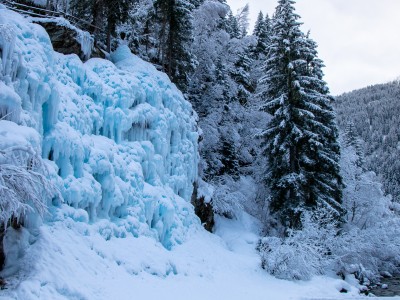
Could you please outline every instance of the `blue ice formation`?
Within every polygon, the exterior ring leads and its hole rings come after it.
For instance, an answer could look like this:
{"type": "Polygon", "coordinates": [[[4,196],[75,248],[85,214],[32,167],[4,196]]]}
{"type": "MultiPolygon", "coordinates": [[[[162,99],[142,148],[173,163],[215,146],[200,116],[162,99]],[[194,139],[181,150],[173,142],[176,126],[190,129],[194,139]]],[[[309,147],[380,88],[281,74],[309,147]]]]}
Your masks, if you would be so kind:
{"type": "Polygon", "coordinates": [[[30,143],[32,148],[41,153],[50,170],[49,177],[59,188],[63,197],[63,204],[53,199],[52,207],[59,206],[48,222],[60,219],[62,215],[95,224],[104,219],[111,220],[117,236],[123,236],[129,233],[136,235],[148,235],[157,239],[167,248],[182,240],[183,232],[190,224],[198,222],[189,203],[197,173],[198,160],[196,115],[191,106],[167,76],[132,54],[126,46],[121,46],[111,56],[111,61],[93,58],[83,64],[76,55],[63,55],[53,51],[50,40],[44,29],[25,18],[0,6],[0,137],[0,149],[13,144],[30,143]],[[40,138],[39,142],[24,141],[24,132],[28,127],[35,130],[40,138]],[[5,128],[12,128],[17,133],[12,137],[4,133],[5,128]],[[17,125],[10,127],[10,121],[17,125]]]}

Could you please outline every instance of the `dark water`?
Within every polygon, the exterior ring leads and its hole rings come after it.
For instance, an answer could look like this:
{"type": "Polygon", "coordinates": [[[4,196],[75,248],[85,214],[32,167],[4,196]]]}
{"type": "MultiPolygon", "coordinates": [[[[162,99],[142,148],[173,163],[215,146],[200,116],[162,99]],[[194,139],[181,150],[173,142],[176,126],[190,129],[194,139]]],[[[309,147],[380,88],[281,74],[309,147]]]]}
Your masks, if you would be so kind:
{"type": "Polygon", "coordinates": [[[395,277],[391,278],[382,278],[381,281],[381,285],[378,285],[370,290],[370,292],[376,296],[381,297],[387,297],[400,296],[400,277],[395,277]],[[384,289],[380,286],[383,284],[387,284],[387,289],[384,289]]]}

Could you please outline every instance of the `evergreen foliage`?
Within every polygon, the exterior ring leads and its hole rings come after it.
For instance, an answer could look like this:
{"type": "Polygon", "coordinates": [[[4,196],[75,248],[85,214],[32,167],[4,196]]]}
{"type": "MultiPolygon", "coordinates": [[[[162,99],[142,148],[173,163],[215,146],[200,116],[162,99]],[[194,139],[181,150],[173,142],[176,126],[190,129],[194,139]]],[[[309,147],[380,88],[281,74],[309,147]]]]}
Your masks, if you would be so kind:
{"type": "Polygon", "coordinates": [[[361,168],[365,170],[365,164],[364,153],[361,140],[358,136],[354,123],[351,121],[349,121],[345,129],[344,134],[344,140],[345,146],[349,147],[353,147],[357,156],[356,165],[361,168]]]}
{"type": "Polygon", "coordinates": [[[195,58],[190,51],[190,46],[193,41],[193,37],[192,12],[195,6],[188,1],[182,0],[156,0],[154,4],[155,10],[155,16],[157,21],[160,25],[157,38],[159,43],[158,52],[158,60],[164,70],[181,91],[186,92],[188,88],[189,81],[189,77],[194,68],[195,62],[195,58]]]}
{"type": "Polygon", "coordinates": [[[238,58],[234,64],[234,68],[231,71],[231,76],[237,84],[237,90],[236,97],[240,104],[245,105],[247,104],[253,90],[252,84],[250,78],[250,73],[252,62],[249,56],[249,48],[245,48],[243,51],[238,54],[238,58]]]}
{"type": "Polygon", "coordinates": [[[127,20],[130,7],[132,6],[133,2],[128,0],[77,0],[71,0],[71,14],[83,20],[86,20],[91,23],[94,27],[91,28],[93,33],[99,40],[104,39],[109,53],[111,50],[111,36],[116,34],[117,25],[121,24],[127,20]],[[105,28],[105,30],[101,32],[100,28],[105,28]]]}
{"type": "Polygon", "coordinates": [[[240,29],[239,23],[237,19],[233,14],[234,13],[230,12],[227,19],[226,30],[230,35],[231,38],[235,38],[240,39],[242,36],[240,29]]]}
{"type": "Polygon", "coordinates": [[[269,52],[265,65],[265,75],[261,80],[262,87],[261,96],[264,102],[260,108],[273,116],[268,126],[260,135],[263,141],[264,148],[263,153],[268,157],[269,167],[266,178],[271,191],[270,208],[272,212],[277,214],[284,227],[301,228],[301,210],[305,208],[315,208],[318,204],[328,209],[336,219],[341,219],[343,212],[341,205],[341,191],[342,185],[339,167],[340,150],[338,142],[338,131],[335,121],[335,115],[331,106],[332,98],[324,81],[322,72],[323,62],[317,58],[316,44],[308,36],[303,34],[300,29],[299,17],[295,12],[293,0],[280,0],[276,10],[269,52]]]}
{"type": "Polygon", "coordinates": [[[260,11],[257,18],[254,28],[253,33],[253,35],[259,37],[264,28],[264,16],[262,12],[263,11],[260,11]]]}
{"type": "Polygon", "coordinates": [[[271,22],[267,13],[264,20],[264,18],[263,14],[260,10],[254,29],[253,34],[257,39],[257,44],[254,50],[254,53],[256,58],[265,58],[263,57],[267,54],[266,52],[271,39],[269,39],[271,32],[271,22]]]}

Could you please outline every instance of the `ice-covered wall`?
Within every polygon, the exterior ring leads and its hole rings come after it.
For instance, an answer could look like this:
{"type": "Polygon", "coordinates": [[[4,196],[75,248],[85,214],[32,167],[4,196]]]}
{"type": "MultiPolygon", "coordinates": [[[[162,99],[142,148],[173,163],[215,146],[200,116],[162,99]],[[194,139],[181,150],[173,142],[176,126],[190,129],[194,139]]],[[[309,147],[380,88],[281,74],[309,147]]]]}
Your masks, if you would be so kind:
{"type": "MultiPolygon", "coordinates": [[[[112,220],[116,227],[112,230],[120,235],[131,233],[136,235],[147,234],[158,238],[167,248],[181,238],[180,232],[191,223],[198,222],[189,203],[197,173],[198,162],[196,116],[191,107],[167,76],[132,54],[126,46],[120,47],[111,57],[112,61],[92,59],[83,64],[76,55],[63,55],[53,51],[49,38],[44,29],[19,15],[0,6],[0,120],[0,136],[3,129],[2,123],[11,121],[19,125],[21,129],[28,127],[35,129],[41,138],[41,145],[31,145],[37,151],[41,151],[49,166],[52,179],[58,186],[68,207],[55,201],[52,205],[59,205],[52,217],[63,215],[75,216],[77,220],[95,223],[102,219],[112,220]]],[[[0,140],[0,149],[6,144],[0,140]]]]}

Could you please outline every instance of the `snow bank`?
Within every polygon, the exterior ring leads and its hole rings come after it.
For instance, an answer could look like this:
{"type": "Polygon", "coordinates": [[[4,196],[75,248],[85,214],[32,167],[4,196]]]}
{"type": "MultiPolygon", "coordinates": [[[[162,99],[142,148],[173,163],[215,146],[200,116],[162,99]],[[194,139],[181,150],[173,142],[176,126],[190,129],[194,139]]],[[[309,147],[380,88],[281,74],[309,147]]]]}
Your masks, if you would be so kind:
{"type": "MultiPolygon", "coordinates": [[[[0,93],[0,117],[18,124],[19,130],[15,131],[16,140],[26,132],[35,131],[41,141],[31,145],[48,161],[50,177],[58,185],[66,205],[54,203],[62,213],[54,213],[47,218],[46,222],[68,218],[94,223],[109,219],[117,227],[104,235],[107,239],[112,236],[145,235],[153,238],[168,248],[183,241],[186,229],[192,224],[199,223],[189,203],[197,173],[198,163],[196,117],[191,106],[173,84],[169,81],[168,77],[130,53],[127,47],[120,48],[112,56],[114,63],[100,59],[92,59],[83,64],[76,55],[66,56],[53,51],[48,35],[43,28],[8,10],[0,7],[0,50],[1,54],[0,93]]],[[[5,148],[5,141],[1,138],[0,147],[5,148]]],[[[27,138],[20,143],[31,143],[27,138]]]]}

